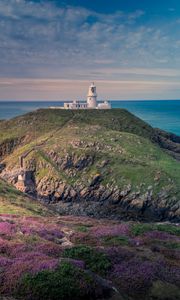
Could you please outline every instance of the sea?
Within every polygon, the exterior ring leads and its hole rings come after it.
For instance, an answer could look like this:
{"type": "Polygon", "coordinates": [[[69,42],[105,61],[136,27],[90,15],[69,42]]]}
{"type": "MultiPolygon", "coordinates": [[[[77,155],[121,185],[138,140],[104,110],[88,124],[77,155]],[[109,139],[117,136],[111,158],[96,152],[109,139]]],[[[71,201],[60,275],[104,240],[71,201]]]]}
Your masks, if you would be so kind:
{"type": "MultiPolygon", "coordinates": [[[[143,120],[150,124],[151,126],[162,129],[180,136],[180,100],[161,100],[131,101],[123,100],[119,101],[110,101],[112,105],[112,108],[124,108],[143,120]]],[[[36,101],[38,102],[32,101],[25,102],[9,101],[0,101],[0,119],[8,119],[30,112],[40,108],[47,108],[53,106],[63,106],[63,101],[58,102],[56,101],[36,101]]]]}

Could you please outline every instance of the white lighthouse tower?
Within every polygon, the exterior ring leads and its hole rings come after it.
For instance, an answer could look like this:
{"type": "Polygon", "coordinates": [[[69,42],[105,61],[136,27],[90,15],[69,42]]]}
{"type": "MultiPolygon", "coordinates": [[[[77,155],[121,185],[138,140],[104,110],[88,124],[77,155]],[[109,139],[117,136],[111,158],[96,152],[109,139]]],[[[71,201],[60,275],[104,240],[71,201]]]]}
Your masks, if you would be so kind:
{"type": "Polygon", "coordinates": [[[97,107],[97,99],[96,86],[94,85],[94,81],[89,87],[89,89],[87,97],[87,108],[94,109],[97,107]]]}
{"type": "MultiPolygon", "coordinates": [[[[104,109],[111,109],[111,104],[107,101],[102,102],[98,104],[97,103],[97,98],[96,87],[94,83],[94,81],[89,87],[87,98],[87,102],[77,101],[69,102],[65,102],[63,108],[66,109],[104,109]]],[[[54,109],[57,107],[50,107],[54,109]]],[[[61,108],[63,107],[58,107],[61,108]]]]}

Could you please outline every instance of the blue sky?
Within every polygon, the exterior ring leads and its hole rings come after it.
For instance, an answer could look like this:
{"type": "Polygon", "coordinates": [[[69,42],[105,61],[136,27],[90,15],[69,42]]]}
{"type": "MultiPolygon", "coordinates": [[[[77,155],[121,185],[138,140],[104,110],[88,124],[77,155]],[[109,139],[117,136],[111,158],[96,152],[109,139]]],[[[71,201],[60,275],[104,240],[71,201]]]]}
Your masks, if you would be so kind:
{"type": "Polygon", "coordinates": [[[180,0],[174,0],[144,0],[140,1],[130,0],[72,0],[68,1],[46,0],[37,1],[33,0],[0,0],[0,100],[60,100],[76,98],[83,99],[86,95],[87,87],[91,81],[96,81],[100,98],[117,99],[180,99],[180,0]]]}

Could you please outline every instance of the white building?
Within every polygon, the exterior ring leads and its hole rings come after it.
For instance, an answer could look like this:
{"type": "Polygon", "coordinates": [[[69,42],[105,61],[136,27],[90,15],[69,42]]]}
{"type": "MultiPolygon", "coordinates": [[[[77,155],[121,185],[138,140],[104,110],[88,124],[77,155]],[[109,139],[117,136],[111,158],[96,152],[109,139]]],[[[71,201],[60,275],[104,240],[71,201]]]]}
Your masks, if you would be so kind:
{"type": "Polygon", "coordinates": [[[111,109],[111,104],[107,101],[102,102],[104,103],[99,103],[97,107],[99,109],[111,109]]]}
{"type": "Polygon", "coordinates": [[[97,104],[97,98],[96,87],[94,83],[94,81],[89,87],[87,98],[87,102],[83,102],[79,101],[68,102],[64,103],[64,109],[111,109],[111,104],[107,101],[105,101],[102,103],[97,104]]]}
{"type": "Polygon", "coordinates": [[[87,109],[87,103],[84,103],[79,101],[73,100],[75,101],[71,102],[64,103],[64,109],[87,109]]]}

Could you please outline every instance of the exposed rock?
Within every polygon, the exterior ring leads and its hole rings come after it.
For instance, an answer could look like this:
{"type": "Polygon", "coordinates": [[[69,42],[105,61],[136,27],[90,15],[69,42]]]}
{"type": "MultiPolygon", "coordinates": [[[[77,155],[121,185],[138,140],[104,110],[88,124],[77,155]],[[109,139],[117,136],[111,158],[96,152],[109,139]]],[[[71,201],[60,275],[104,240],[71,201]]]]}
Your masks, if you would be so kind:
{"type": "Polygon", "coordinates": [[[5,169],[6,165],[7,164],[4,163],[0,164],[0,173],[5,169]]]}
{"type": "Polygon", "coordinates": [[[133,192],[130,184],[123,189],[120,189],[116,186],[110,185],[104,186],[102,182],[102,174],[96,174],[90,181],[88,186],[83,184],[76,184],[73,186],[64,181],[56,179],[50,178],[46,176],[36,182],[35,173],[32,171],[21,171],[15,168],[14,172],[10,171],[9,172],[5,169],[2,173],[4,178],[16,186],[16,188],[24,192],[32,195],[42,201],[49,204],[51,208],[52,208],[61,214],[69,214],[99,217],[106,217],[114,219],[143,220],[141,221],[162,221],[169,220],[177,223],[180,219],[180,205],[175,196],[171,196],[169,189],[163,189],[156,195],[154,195],[153,186],[147,187],[147,191],[143,194],[139,191],[133,192]]]}
{"type": "Polygon", "coordinates": [[[16,138],[13,138],[4,140],[0,145],[0,160],[6,156],[13,152],[13,151],[18,145],[22,143],[24,138],[19,138],[20,137],[16,138]]]}
{"type": "Polygon", "coordinates": [[[100,174],[96,174],[91,181],[89,186],[92,187],[93,187],[99,184],[101,180],[102,179],[100,174]]]}
{"type": "Polygon", "coordinates": [[[169,154],[175,158],[175,159],[180,160],[180,137],[174,134],[170,133],[167,132],[159,129],[155,129],[155,133],[153,138],[155,142],[159,144],[161,148],[165,149],[167,152],[169,154]]]}
{"type": "Polygon", "coordinates": [[[89,166],[93,164],[94,159],[93,156],[87,155],[83,155],[79,157],[75,154],[70,155],[66,154],[65,156],[61,156],[52,150],[51,152],[47,153],[47,154],[53,161],[57,166],[59,169],[66,170],[72,168],[76,169],[76,170],[80,171],[89,166]]]}

